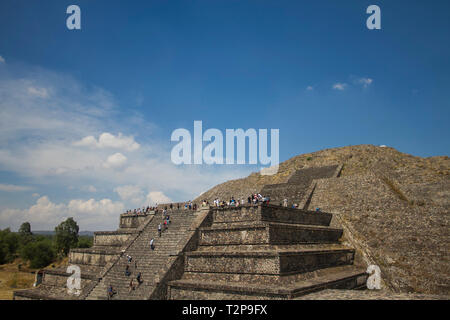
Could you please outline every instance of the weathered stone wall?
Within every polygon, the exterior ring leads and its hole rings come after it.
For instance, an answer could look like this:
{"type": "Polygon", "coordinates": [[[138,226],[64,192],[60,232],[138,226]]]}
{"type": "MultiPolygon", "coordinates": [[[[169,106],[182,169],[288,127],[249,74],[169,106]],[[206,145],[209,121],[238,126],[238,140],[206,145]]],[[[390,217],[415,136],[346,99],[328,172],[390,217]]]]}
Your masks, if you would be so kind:
{"type": "Polygon", "coordinates": [[[116,258],[119,252],[110,250],[102,250],[90,248],[91,249],[72,249],[69,253],[69,263],[74,264],[91,265],[102,266],[116,258]]]}
{"type": "Polygon", "coordinates": [[[326,228],[302,226],[302,227],[285,224],[271,224],[269,230],[270,230],[269,237],[269,242],[272,244],[292,244],[307,243],[311,244],[316,243],[336,243],[342,235],[342,229],[330,228],[326,228]]]}
{"type": "Polygon", "coordinates": [[[260,244],[269,243],[269,229],[265,226],[242,226],[242,227],[230,229],[206,229],[200,231],[200,245],[215,245],[219,244],[223,245],[228,244],[260,244]]]}
{"type": "Polygon", "coordinates": [[[297,209],[286,208],[282,207],[269,205],[270,206],[263,206],[263,209],[261,213],[261,219],[264,221],[292,223],[302,224],[307,225],[315,225],[328,226],[332,218],[331,214],[324,212],[316,212],[297,209]]]}
{"type": "Polygon", "coordinates": [[[267,294],[265,295],[261,294],[257,294],[241,293],[238,291],[225,292],[221,290],[214,290],[210,289],[206,290],[199,290],[194,288],[188,289],[184,288],[170,287],[170,298],[173,300],[280,300],[284,298],[275,295],[267,294]]]}
{"type": "Polygon", "coordinates": [[[216,225],[220,223],[247,222],[252,221],[261,220],[261,211],[260,206],[252,205],[247,205],[243,206],[234,207],[218,208],[212,208],[213,214],[213,225],[216,225]]]}
{"type": "Polygon", "coordinates": [[[331,214],[324,212],[317,212],[281,207],[273,205],[244,205],[244,206],[221,208],[213,208],[213,226],[225,226],[231,223],[245,223],[257,221],[261,221],[287,223],[292,223],[310,225],[319,225],[326,226],[330,223],[332,216],[331,214]]]}
{"type": "Polygon", "coordinates": [[[215,252],[196,252],[186,254],[185,270],[189,272],[231,273],[258,274],[266,274],[279,275],[284,274],[308,272],[323,268],[332,267],[343,265],[349,265],[353,263],[354,254],[354,250],[347,249],[345,250],[328,250],[305,252],[215,252]]]}
{"type": "Polygon", "coordinates": [[[122,214],[120,217],[120,228],[126,229],[129,228],[137,228],[144,223],[147,218],[150,215],[144,214],[122,214]]]}
{"type": "Polygon", "coordinates": [[[13,300],[35,300],[34,298],[26,296],[21,296],[20,294],[16,295],[16,293],[13,298],[13,300]]]}
{"type": "Polygon", "coordinates": [[[433,294],[446,294],[450,293],[449,266],[450,239],[449,226],[450,217],[449,211],[442,207],[425,205],[421,206],[411,204],[403,198],[401,190],[397,190],[394,185],[390,185],[373,173],[365,175],[345,176],[338,178],[319,180],[311,200],[311,207],[319,207],[325,211],[333,213],[332,225],[338,225],[344,228],[344,242],[358,249],[364,259],[365,264],[376,264],[381,268],[382,278],[386,287],[396,292],[411,292],[433,294]]]}
{"type": "MultiPolygon", "coordinates": [[[[215,285],[209,284],[196,284],[194,282],[180,286],[175,283],[170,285],[169,295],[171,299],[176,300],[206,300],[210,299],[219,300],[272,300],[291,299],[312,292],[319,291],[323,289],[320,285],[307,288],[289,289],[289,287],[281,288],[274,286],[263,286],[257,287],[253,286],[249,287],[223,283],[215,285]]],[[[357,277],[344,278],[338,279],[327,285],[328,288],[337,289],[349,289],[360,288],[365,285],[367,276],[363,274],[357,277]]]]}
{"type": "Polygon", "coordinates": [[[296,253],[286,253],[280,254],[280,273],[285,274],[307,272],[330,267],[353,264],[354,254],[354,250],[336,250],[332,251],[321,251],[306,253],[308,252],[296,253]]]}
{"type": "Polygon", "coordinates": [[[279,257],[273,254],[255,253],[240,254],[232,253],[188,253],[186,256],[185,270],[193,272],[204,272],[227,273],[233,272],[240,273],[278,274],[279,274],[279,257]]]}
{"type": "Polygon", "coordinates": [[[314,179],[327,178],[334,176],[336,173],[337,169],[342,167],[336,165],[331,166],[315,167],[297,170],[288,179],[287,183],[277,184],[269,184],[264,186],[260,192],[265,196],[269,196],[273,204],[281,204],[285,198],[288,200],[288,205],[292,207],[292,204],[299,204],[307,194],[307,191],[311,183],[314,179]]]}
{"type": "Polygon", "coordinates": [[[348,269],[348,265],[342,265],[329,269],[315,270],[307,272],[301,273],[275,274],[259,274],[237,273],[202,273],[185,271],[182,278],[195,283],[209,282],[212,283],[236,283],[241,284],[243,283],[259,285],[280,286],[291,285],[296,282],[308,280],[312,279],[335,272],[338,273],[348,269]]]}
{"type": "Polygon", "coordinates": [[[252,223],[236,225],[232,223],[217,227],[209,228],[200,230],[200,245],[243,245],[268,244],[277,245],[286,244],[286,245],[306,243],[336,243],[342,234],[342,229],[315,226],[283,224],[279,223],[252,223]]]}
{"type": "MultiPolygon", "coordinates": [[[[43,284],[47,286],[61,287],[64,288],[67,286],[67,280],[70,275],[71,274],[65,273],[61,273],[55,272],[53,273],[48,271],[44,273],[43,284]]],[[[90,277],[85,277],[83,273],[81,275],[81,288],[83,288],[93,282],[93,279],[90,277]]]]}
{"type": "Polygon", "coordinates": [[[133,232],[128,231],[119,232],[115,231],[111,232],[105,231],[107,232],[95,232],[94,235],[94,246],[120,246],[124,245],[127,240],[128,240],[133,233],[133,232]]]}

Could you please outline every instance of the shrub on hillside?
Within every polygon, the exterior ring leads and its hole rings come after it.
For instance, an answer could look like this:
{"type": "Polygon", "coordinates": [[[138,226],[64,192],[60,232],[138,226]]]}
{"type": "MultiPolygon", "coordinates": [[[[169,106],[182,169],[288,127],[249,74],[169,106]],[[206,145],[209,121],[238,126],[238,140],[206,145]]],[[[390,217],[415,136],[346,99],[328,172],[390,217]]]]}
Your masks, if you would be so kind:
{"type": "Polygon", "coordinates": [[[55,238],[56,248],[58,252],[67,255],[70,249],[76,247],[78,243],[78,236],[79,228],[77,224],[74,219],[70,217],[64,221],[59,224],[55,229],[55,238]]]}
{"type": "Polygon", "coordinates": [[[84,236],[80,236],[78,240],[77,248],[88,248],[92,247],[93,243],[93,238],[91,237],[84,236]]]}
{"type": "Polygon", "coordinates": [[[0,231],[0,264],[8,263],[13,261],[16,256],[17,251],[19,247],[19,237],[17,233],[11,232],[9,228],[0,231]]]}
{"type": "Polygon", "coordinates": [[[36,242],[31,242],[24,246],[21,250],[21,256],[24,260],[29,261],[31,268],[41,268],[46,266],[53,262],[55,258],[55,254],[54,249],[51,242],[47,240],[36,242]]]}

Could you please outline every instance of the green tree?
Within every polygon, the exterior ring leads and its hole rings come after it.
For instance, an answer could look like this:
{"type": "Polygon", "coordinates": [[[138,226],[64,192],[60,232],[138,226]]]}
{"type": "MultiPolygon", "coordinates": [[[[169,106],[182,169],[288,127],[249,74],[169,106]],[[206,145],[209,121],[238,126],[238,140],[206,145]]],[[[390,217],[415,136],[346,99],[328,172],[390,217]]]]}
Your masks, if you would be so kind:
{"type": "Polygon", "coordinates": [[[0,242],[0,264],[4,264],[8,262],[7,260],[9,251],[7,246],[6,243],[2,242],[0,242]]]}
{"type": "Polygon", "coordinates": [[[78,241],[77,248],[88,248],[92,247],[93,243],[93,238],[91,237],[84,236],[80,236],[78,241]]]}
{"type": "Polygon", "coordinates": [[[55,229],[55,239],[56,247],[57,251],[66,255],[69,253],[70,248],[75,248],[78,243],[78,236],[79,228],[77,224],[72,217],[70,217],[58,225],[55,229]]]}
{"type": "Polygon", "coordinates": [[[20,246],[23,246],[27,244],[32,241],[33,241],[33,235],[31,231],[31,226],[29,222],[24,222],[20,227],[18,232],[20,239],[20,246]]]}
{"type": "Polygon", "coordinates": [[[19,237],[17,233],[11,232],[9,228],[0,231],[0,264],[8,263],[14,260],[16,256],[16,253],[19,247],[19,237]]]}
{"type": "Polygon", "coordinates": [[[29,243],[21,248],[21,257],[25,260],[30,261],[30,268],[39,268],[44,267],[48,265],[55,260],[55,256],[54,249],[50,240],[42,240],[42,241],[34,242],[29,243]]]}
{"type": "Polygon", "coordinates": [[[18,231],[20,235],[32,235],[31,228],[31,226],[29,222],[23,222],[18,231]]]}

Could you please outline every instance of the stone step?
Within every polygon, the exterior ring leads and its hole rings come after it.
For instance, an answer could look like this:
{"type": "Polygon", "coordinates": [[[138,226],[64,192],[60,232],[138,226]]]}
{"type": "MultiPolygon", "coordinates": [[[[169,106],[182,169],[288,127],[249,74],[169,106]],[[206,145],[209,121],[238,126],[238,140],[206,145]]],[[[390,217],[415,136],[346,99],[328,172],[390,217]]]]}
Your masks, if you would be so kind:
{"type": "Polygon", "coordinates": [[[329,226],[332,216],[330,213],[310,211],[298,209],[287,208],[268,204],[270,205],[246,205],[235,207],[217,208],[213,208],[213,227],[218,226],[218,227],[223,226],[227,227],[234,223],[262,221],[308,225],[329,226]]]}
{"type": "Polygon", "coordinates": [[[69,294],[66,288],[64,287],[49,286],[41,285],[39,288],[22,290],[18,290],[14,291],[14,300],[78,300],[80,296],[69,294]]]}
{"type": "Polygon", "coordinates": [[[180,300],[187,299],[191,300],[210,299],[220,300],[273,299],[290,299],[313,292],[328,289],[355,289],[364,287],[368,276],[363,269],[357,269],[354,268],[340,272],[330,273],[313,279],[305,280],[279,286],[243,283],[219,282],[212,282],[189,280],[180,280],[170,281],[168,284],[169,299],[176,300],[180,300]]]}
{"type": "Polygon", "coordinates": [[[214,282],[245,283],[263,285],[267,285],[280,286],[289,285],[296,282],[313,279],[333,273],[338,273],[346,271],[360,270],[352,265],[343,265],[341,266],[325,268],[303,273],[297,273],[284,275],[264,274],[254,274],[232,273],[213,273],[189,272],[187,271],[183,273],[182,280],[190,280],[200,282],[214,282]]]}
{"type": "Polygon", "coordinates": [[[69,253],[69,263],[77,265],[86,265],[103,266],[117,257],[120,252],[120,248],[110,246],[112,247],[96,247],[80,249],[80,248],[75,249],[71,249],[69,253]]]}
{"type": "Polygon", "coordinates": [[[281,275],[309,272],[320,269],[325,268],[343,265],[349,265],[353,263],[355,250],[348,248],[331,248],[276,251],[241,251],[227,252],[199,251],[189,252],[185,254],[185,271],[192,272],[231,273],[256,274],[281,275]]]}
{"type": "Polygon", "coordinates": [[[121,246],[131,237],[136,234],[136,230],[123,230],[119,231],[110,231],[94,232],[94,246],[121,246]]]}
{"type": "Polygon", "coordinates": [[[198,247],[196,251],[201,252],[240,252],[263,251],[292,251],[315,250],[341,249],[345,249],[349,248],[339,243],[325,243],[315,244],[295,244],[291,245],[287,244],[280,245],[262,244],[255,244],[223,245],[203,245],[198,247]]]}
{"type": "Polygon", "coordinates": [[[342,235],[342,229],[330,228],[332,227],[278,223],[266,223],[259,222],[255,223],[232,224],[229,226],[215,226],[208,228],[204,228],[200,229],[200,236],[199,245],[231,245],[246,244],[250,245],[255,244],[270,244],[274,245],[281,244],[321,243],[336,243],[342,235]]]}
{"type": "Polygon", "coordinates": [[[148,223],[139,235],[122,255],[122,257],[110,269],[97,287],[93,289],[89,297],[91,299],[105,299],[107,295],[105,290],[110,283],[117,292],[113,299],[148,299],[155,288],[157,281],[159,281],[160,273],[164,271],[169,261],[176,259],[172,256],[177,253],[179,242],[187,236],[190,231],[190,225],[197,215],[193,214],[187,214],[182,216],[175,213],[170,213],[171,223],[168,227],[168,229],[163,231],[160,238],[158,234],[158,225],[163,221],[161,217],[155,216],[153,220],[148,223]],[[129,293],[129,284],[132,279],[135,279],[137,272],[141,272],[142,278],[144,282],[134,290],[129,293]],[[131,274],[130,276],[125,276],[125,269],[128,263],[125,255],[130,255],[133,259],[129,265],[131,274]],[[155,249],[151,250],[149,243],[152,238],[154,239],[155,249]],[[137,261],[138,268],[135,271],[134,264],[137,261]]]}

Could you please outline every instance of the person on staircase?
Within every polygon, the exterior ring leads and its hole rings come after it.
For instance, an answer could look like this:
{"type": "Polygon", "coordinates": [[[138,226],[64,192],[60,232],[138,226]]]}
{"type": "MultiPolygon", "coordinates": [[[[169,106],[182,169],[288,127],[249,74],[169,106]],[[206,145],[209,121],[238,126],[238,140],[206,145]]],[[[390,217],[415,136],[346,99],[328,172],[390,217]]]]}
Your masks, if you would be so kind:
{"type": "Polygon", "coordinates": [[[109,301],[113,296],[113,295],[117,293],[114,289],[110,283],[107,289],[107,293],[108,299],[109,301]]]}
{"type": "Polygon", "coordinates": [[[127,277],[131,275],[131,273],[129,269],[129,265],[127,265],[125,269],[125,276],[127,276],[127,277]]]}
{"type": "Polygon", "coordinates": [[[153,237],[150,241],[150,246],[153,251],[155,248],[154,241],[153,237]]]}
{"type": "Polygon", "coordinates": [[[161,222],[158,226],[158,231],[159,237],[161,237],[162,229],[162,227],[161,222]]]}
{"type": "Polygon", "coordinates": [[[133,280],[135,279],[131,279],[129,285],[129,292],[130,294],[132,290],[135,290],[135,286],[136,287],[133,280]]]}
{"type": "Polygon", "coordinates": [[[141,272],[138,272],[136,277],[137,283],[138,281],[138,286],[143,282],[141,272]]]}

